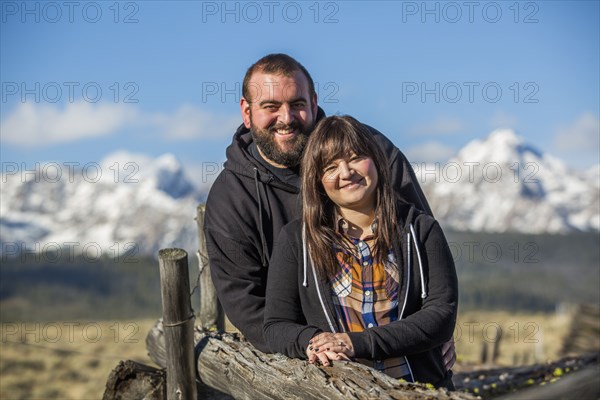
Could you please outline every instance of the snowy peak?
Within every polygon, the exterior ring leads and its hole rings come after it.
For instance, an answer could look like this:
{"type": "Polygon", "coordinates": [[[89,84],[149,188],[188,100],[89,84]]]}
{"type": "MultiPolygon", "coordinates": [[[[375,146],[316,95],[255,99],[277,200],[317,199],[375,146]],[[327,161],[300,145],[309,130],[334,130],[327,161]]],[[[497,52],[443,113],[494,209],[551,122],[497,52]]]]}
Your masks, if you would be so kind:
{"type": "Polygon", "coordinates": [[[469,143],[445,165],[438,168],[439,172],[435,180],[429,179],[421,181],[435,216],[448,227],[459,230],[498,232],[515,231],[529,233],[539,233],[544,232],[563,233],[575,231],[600,231],[599,198],[598,169],[585,172],[571,170],[559,159],[543,153],[510,130],[496,130],[483,140],[475,140],[469,143]]]}
{"type": "Polygon", "coordinates": [[[155,171],[156,187],[174,198],[181,198],[191,194],[194,190],[194,188],[185,175],[184,169],[174,155],[170,154],[166,154],[156,159],[156,169],[155,171]]]}
{"type": "Polygon", "coordinates": [[[181,247],[185,249],[197,248],[197,228],[194,220],[196,207],[205,194],[197,191],[187,178],[183,167],[173,155],[167,154],[154,159],[143,155],[120,151],[109,155],[99,163],[89,163],[77,169],[72,169],[67,175],[65,166],[58,163],[41,164],[37,173],[24,176],[18,173],[2,176],[2,200],[0,206],[0,239],[3,253],[43,249],[49,242],[63,248],[66,243],[75,248],[74,254],[86,248],[98,249],[97,254],[112,255],[126,253],[138,255],[154,255],[162,247],[181,247]],[[62,174],[47,173],[62,169],[62,174]]]}
{"type": "Polygon", "coordinates": [[[541,152],[533,147],[525,143],[524,139],[516,134],[513,130],[507,129],[494,130],[485,140],[475,140],[469,143],[458,153],[457,158],[467,160],[474,162],[480,161],[485,162],[494,162],[507,164],[528,159],[542,158],[543,156],[541,152]]]}
{"type": "Polygon", "coordinates": [[[112,177],[116,181],[131,184],[139,183],[141,181],[151,185],[157,189],[162,191],[174,198],[181,198],[193,194],[195,188],[186,176],[183,166],[173,154],[167,153],[155,159],[143,155],[131,153],[124,151],[118,151],[109,155],[102,160],[101,164],[103,170],[113,171],[112,177]]]}

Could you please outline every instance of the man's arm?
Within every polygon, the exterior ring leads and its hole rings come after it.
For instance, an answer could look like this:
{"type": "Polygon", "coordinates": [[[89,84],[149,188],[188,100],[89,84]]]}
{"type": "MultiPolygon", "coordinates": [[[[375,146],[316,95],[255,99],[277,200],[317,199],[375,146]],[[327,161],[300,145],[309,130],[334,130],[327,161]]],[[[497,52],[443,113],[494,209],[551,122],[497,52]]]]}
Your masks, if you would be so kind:
{"type": "Polygon", "coordinates": [[[265,299],[266,273],[259,260],[254,258],[258,251],[249,244],[226,236],[218,232],[207,229],[206,234],[207,245],[210,261],[211,276],[220,302],[228,318],[255,347],[264,352],[270,352],[263,336],[263,324],[265,299]]]}
{"type": "Polygon", "coordinates": [[[414,204],[416,208],[421,210],[432,216],[434,216],[425,196],[416,177],[412,167],[404,155],[387,137],[377,130],[367,125],[365,125],[372,133],[376,142],[380,145],[388,159],[391,172],[391,176],[395,191],[404,201],[414,204]]]}
{"type": "Polygon", "coordinates": [[[267,271],[260,259],[262,251],[255,221],[251,218],[256,214],[255,206],[249,201],[244,201],[245,188],[231,173],[223,171],[213,186],[207,200],[205,223],[205,234],[212,278],[220,302],[228,318],[255,347],[265,352],[269,350],[263,336],[263,325],[267,271]]]}

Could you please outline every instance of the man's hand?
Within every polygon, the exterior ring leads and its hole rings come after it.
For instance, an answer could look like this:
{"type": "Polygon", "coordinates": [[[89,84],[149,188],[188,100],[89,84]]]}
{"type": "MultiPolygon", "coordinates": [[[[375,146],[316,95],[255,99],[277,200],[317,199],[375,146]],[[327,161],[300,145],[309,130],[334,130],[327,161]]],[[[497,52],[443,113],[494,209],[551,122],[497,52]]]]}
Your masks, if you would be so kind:
{"type": "Polygon", "coordinates": [[[442,345],[442,352],[444,364],[446,370],[450,370],[454,365],[456,361],[456,353],[454,340],[452,337],[450,340],[442,345]]]}

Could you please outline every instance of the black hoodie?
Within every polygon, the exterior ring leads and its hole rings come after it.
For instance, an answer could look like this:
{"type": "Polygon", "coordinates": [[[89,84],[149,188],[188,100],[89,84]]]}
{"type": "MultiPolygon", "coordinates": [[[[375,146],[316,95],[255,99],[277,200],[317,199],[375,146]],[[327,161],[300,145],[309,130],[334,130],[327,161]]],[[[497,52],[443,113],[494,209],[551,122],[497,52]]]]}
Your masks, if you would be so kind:
{"type": "MultiPolygon", "coordinates": [[[[271,352],[263,336],[263,322],[268,265],[277,235],[283,226],[300,216],[300,188],[283,182],[250,154],[249,147],[253,140],[250,131],[241,125],[235,134],[232,143],[226,150],[227,160],[223,169],[212,186],[207,200],[205,220],[205,231],[212,278],[220,301],[228,318],[256,348],[264,352],[271,352]]],[[[402,199],[431,214],[430,209],[411,167],[403,154],[382,134],[373,128],[368,127],[388,158],[395,189],[402,199]]],[[[324,117],[324,111],[319,108],[316,120],[324,117]]]]}

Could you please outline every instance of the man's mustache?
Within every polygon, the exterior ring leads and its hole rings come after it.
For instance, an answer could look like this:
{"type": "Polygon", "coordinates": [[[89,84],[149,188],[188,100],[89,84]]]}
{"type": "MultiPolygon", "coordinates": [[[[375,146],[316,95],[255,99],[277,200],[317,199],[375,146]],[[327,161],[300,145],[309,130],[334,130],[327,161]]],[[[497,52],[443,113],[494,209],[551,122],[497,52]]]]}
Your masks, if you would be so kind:
{"type": "Polygon", "coordinates": [[[299,123],[295,121],[289,124],[285,124],[279,123],[273,126],[269,129],[270,132],[274,132],[278,130],[299,130],[300,132],[304,132],[304,130],[300,124],[301,123],[299,123]]]}

